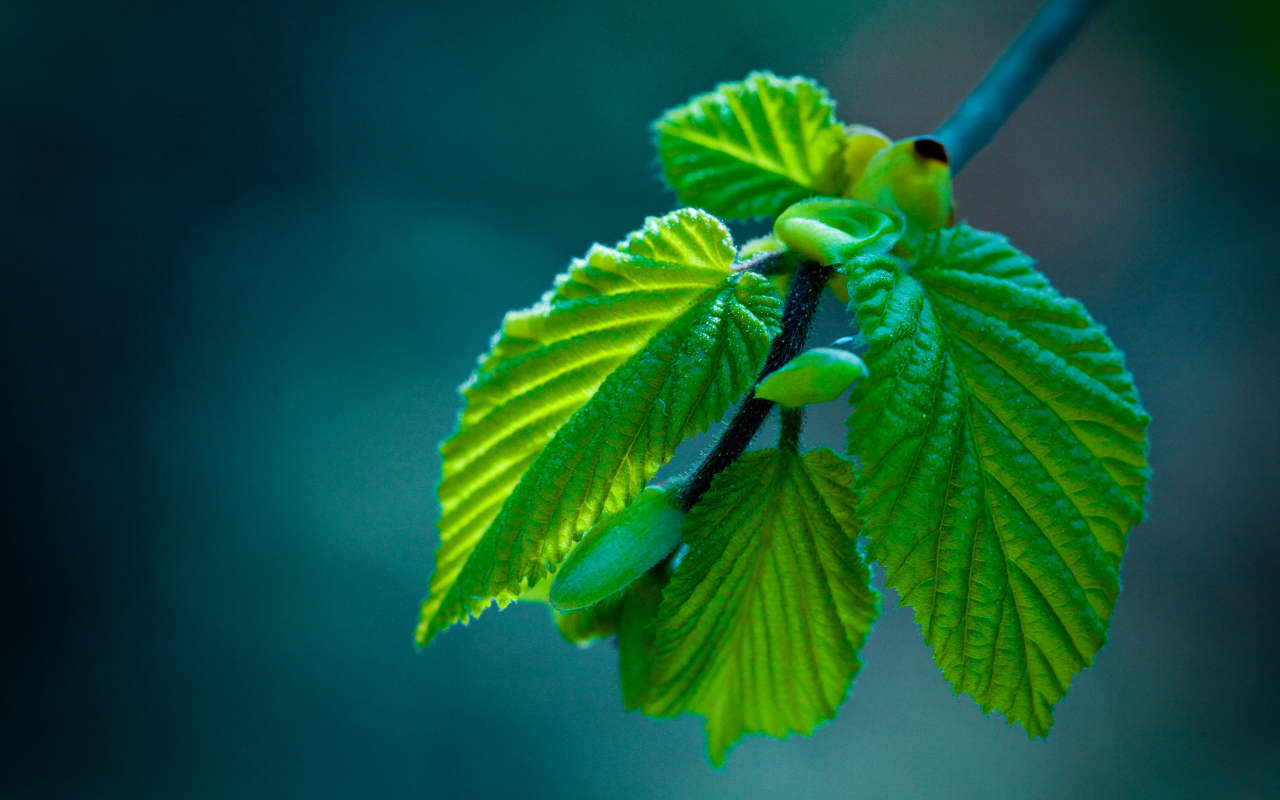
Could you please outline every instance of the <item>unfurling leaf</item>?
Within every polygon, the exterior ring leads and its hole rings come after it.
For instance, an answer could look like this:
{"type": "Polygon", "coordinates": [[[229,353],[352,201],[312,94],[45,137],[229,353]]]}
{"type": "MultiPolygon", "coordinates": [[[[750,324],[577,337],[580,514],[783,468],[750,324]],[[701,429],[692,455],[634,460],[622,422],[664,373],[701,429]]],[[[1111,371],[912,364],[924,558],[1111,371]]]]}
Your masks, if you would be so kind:
{"type": "Polygon", "coordinates": [[[814,348],[799,355],[779,369],[769,374],[760,384],[755,393],[756,397],[774,401],[784,406],[795,407],[834,400],[868,372],[859,357],[848,351],[832,348],[814,348]]]}
{"type": "MultiPolygon", "coordinates": [[[[615,250],[596,247],[556,292],[580,310],[563,318],[537,320],[542,329],[572,328],[589,341],[569,348],[559,369],[573,369],[578,361],[621,349],[624,361],[601,383],[577,387],[571,396],[553,390],[540,398],[532,388],[511,406],[526,418],[559,404],[580,405],[541,451],[520,450],[533,464],[520,467],[521,479],[476,541],[455,580],[442,582],[444,597],[438,600],[435,581],[418,632],[422,644],[444,628],[477,615],[494,600],[504,606],[556,568],[579,538],[599,519],[627,507],[684,439],[706,430],[753,383],[780,323],[781,297],[767,278],[729,271],[735,253],[727,231],[714,217],[686,208],[649,223],[615,250]],[[637,293],[631,303],[610,304],[610,297],[593,288],[598,284],[637,293]],[[584,313],[596,322],[592,328],[579,321],[584,313]]],[[[467,451],[488,473],[497,469],[489,458],[467,451]]],[[[522,444],[518,422],[506,434],[522,444]]],[[[518,353],[545,352],[530,342],[518,353]]]]}
{"type": "Polygon", "coordinates": [[[846,132],[834,116],[834,106],[824,90],[805,78],[781,79],[768,72],[750,73],[744,82],[720,84],[715,91],[694,98],[687,104],[669,111],[655,123],[656,141],[665,176],[683,204],[699,207],[728,219],[775,216],[792,203],[815,194],[837,193],[846,132]]]}
{"type": "Polygon", "coordinates": [[[678,494],[673,487],[651,487],[646,489],[625,509],[596,523],[570,553],[558,570],[550,590],[550,602],[562,612],[591,606],[624,589],[672,551],[679,542],[685,514],[678,506],[678,494]]]}
{"type": "Polygon", "coordinates": [[[644,711],[665,717],[688,711],[705,716],[709,754],[714,764],[723,764],[725,751],[747,733],[784,737],[792,732],[807,734],[834,716],[861,664],[857,655],[879,609],[879,596],[869,585],[869,572],[857,549],[852,466],[825,448],[802,454],[786,449],[757,451],[745,455],[717,477],[708,492],[687,516],[683,537],[689,548],[664,594],[654,627],[644,711]]]}
{"type": "Polygon", "coordinates": [[[855,200],[832,198],[814,198],[791,206],[774,223],[774,236],[792,250],[825,266],[840,266],[854,259],[864,259],[889,252],[903,235],[905,224],[904,218],[892,204],[882,207],[855,200]]]}
{"type": "Polygon", "coordinates": [[[1077,301],[1061,297],[1003,237],[960,226],[926,236],[917,262],[907,270],[887,259],[848,268],[849,290],[864,339],[870,376],[853,390],[848,452],[861,460],[859,514],[872,541],[868,554],[884,564],[888,582],[912,608],[938,664],[956,691],[973,695],[984,711],[999,710],[1033,736],[1045,736],[1052,724],[1052,708],[1105,642],[1106,629],[1119,588],[1119,569],[1129,528],[1141,520],[1148,476],[1145,430],[1148,420],[1120,353],[1077,301]]]}

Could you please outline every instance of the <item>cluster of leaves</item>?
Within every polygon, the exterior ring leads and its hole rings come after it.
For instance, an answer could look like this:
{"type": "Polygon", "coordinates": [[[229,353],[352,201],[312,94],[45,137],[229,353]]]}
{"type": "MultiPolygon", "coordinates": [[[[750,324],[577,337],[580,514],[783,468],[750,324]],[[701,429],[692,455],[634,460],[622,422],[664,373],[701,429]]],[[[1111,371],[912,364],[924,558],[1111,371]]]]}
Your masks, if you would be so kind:
{"type": "Polygon", "coordinates": [[[686,208],[653,219],[614,248],[596,245],[531,309],[510,313],[462,394],[465,402],[455,434],[442,445],[440,545],[417,636],[420,645],[496,603],[547,599],[550,580],[586,533],[622,517],[682,441],[705,430],[753,390],[781,327],[788,273],[819,263],[838,297],[848,301],[869,373],[852,391],[846,459],[826,448],[800,452],[796,436],[739,457],[684,511],[681,548],[595,605],[553,614],[565,637],[581,645],[617,633],[624,705],[663,717],[689,711],[705,717],[710,755],[716,764],[742,735],[807,733],[834,716],[860,666],[859,651],[880,608],[867,561],[873,558],[915,616],[947,681],[1036,737],[1048,734],[1054,705],[1104,644],[1128,531],[1144,514],[1147,420],[1120,353],[1079,302],[1062,297],[1004,237],[953,224],[945,153],[927,139],[893,144],[872,129],[839,124],[826,92],[804,79],[755,73],[670,111],[654,125],[665,176],[686,208]],[[775,217],[774,235],[737,251],[720,220],[775,217]],[[768,262],[768,276],[744,267],[768,262]]]}

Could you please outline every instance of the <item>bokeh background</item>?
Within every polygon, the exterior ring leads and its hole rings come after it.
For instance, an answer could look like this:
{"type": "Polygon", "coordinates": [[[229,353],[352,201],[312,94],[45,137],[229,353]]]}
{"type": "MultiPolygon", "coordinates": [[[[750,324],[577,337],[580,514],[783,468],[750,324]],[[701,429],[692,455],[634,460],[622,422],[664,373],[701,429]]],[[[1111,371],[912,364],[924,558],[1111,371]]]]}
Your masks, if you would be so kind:
{"type": "MultiPolygon", "coordinates": [[[[1107,8],[955,187],[962,218],[1011,236],[1067,294],[1081,298],[1125,351],[1152,418],[1150,518],[1132,532],[1110,643],[1059,706],[1053,735],[1038,742],[949,692],[906,610],[886,610],[863,654],[866,665],[838,718],[811,738],[746,741],[720,773],[707,767],[698,720],[657,721],[620,711],[613,646],[578,651],[562,643],[540,607],[512,606],[415,653],[410,636],[434,550],[436,446],[452,429],[462,382],[506,309],[529,305],[593,241],[611,243],[675,202],[657,180],[648,124],[664,109],[754,68],[811,75],[832,90],[841,116],[902,137],[929,131],[951,111],[1036,8],[1027,0],[537,2],[43,2],[0,5],[0,320],[3,481],[0,795],[18,798],[235,798],[1274,797],[1280,782],[1280,597],[1277,261],[1280,253],[1280,6],[1273,2],[1119,0],[1107,8]]],[[[807,431],[810,443],[839,443],[843,404],[830,404],[807,431]]],[[[846,332],[838,307],[825,309],[818,338],[846,332]]]]}

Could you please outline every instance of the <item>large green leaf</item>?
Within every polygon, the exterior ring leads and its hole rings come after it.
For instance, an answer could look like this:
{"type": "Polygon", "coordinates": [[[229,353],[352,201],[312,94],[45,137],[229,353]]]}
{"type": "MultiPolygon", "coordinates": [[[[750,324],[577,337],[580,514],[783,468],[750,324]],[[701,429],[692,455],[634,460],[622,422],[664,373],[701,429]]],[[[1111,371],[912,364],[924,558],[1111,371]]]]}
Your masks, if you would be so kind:
{"type": "Polygon", "coordinates": [[[823,89],[804,78],[781,79],[767,72],[754,72],[742,82],[721,84],[715,91],[693,98],[687,105],[670,110],[655,123],[656,142],[666,178],[682,202],[730,219],[777,215],[790,204],[814,194],[837,194],[845,131],[834,117],[834,106],[823,89]]]}
{"type": "Polygon", "coordinates": [[[782,738],[793,732],[808,734],[835,714],[861,664],[857,656],[879,608],[879,596],[869,585],[869,572],[857,549],[852,466],[825,448],[800,455],[784,448],[747,453],[715,479],[708,493],[687,516],[684,537],[689,549],[664,593],[655,626],[645,711],[659,716],[690,712],[705,716],[709,754],[714,764],[722,765],[726,750],[749,732],[782,738]]]}
{"type": "Polygon", "coordinates": [[[417,634],[420,644],[427,640],[427,625],[481,537],[528,468],[563,424],[594,395],[607,376],[639,351],[654,335],[727,280],[735,252],[727,229],[710,215],[687,209],[647,220],[645,226],[612,249],[597,245],[570,266],[538,304],[527,310],[509,313],[474,375],[460,390],[465,402],[456,432],[440,447],[443,461],[439,497],[442,509],[435,570],[417,634]]]}
{"type": "MultiPolygon", "coordinates": [[[[604,381],[537,456],[478,542],[433,615],[424,616],[418,639],[424,643],[445,627],[478,615],[493,599],[503,606],[555,569],[578,540],[598,519],[627,507],[684,439],[706,430],[753,383],[779,325],[782,299],[769,280],[748,272],[725,274],[732,255],[726,236],[719,241],[721,281],[699,293],[680,316],[654,332],[647,343],[604,381]]],[[[691,232],[676,224],[657,243],[669,248],[685,244],[675,234],[691,232]]],[[[665,269],[701,274],[701,270],[650,260],[646,266],[659,274],[665,269]]],[[[682,258],[685,251],[668,252],[656,246],[650,250],[656,257],[682,258]]],[[[678,217],[697,221],[709,219],[700,212],[684,211],[678,217]]],[[[643,281],[647,270],[638,268],[632,280],[643,281]]]]}
{"type": "Polygon", "coordinates": [[[848,452],[860,459],[861,516],[872,544],[868,552],[886,567],[887,583],[910,605],[939,666],[957,691],[972,694],[986,713],[998,709],[1033,736],[1045,736],[1052,724],[1052,707],[1102,646],[1119,586],[1119,570],[1128,530],[1142,518],[1147,478],[1145,426],[1149,423],[1120,353],[1078,301],[1061,297],[1005,238],[963,226],[931,234],[910,270],[893,258],[853,265],[848,270],[850,297],[869,352],[865,358],[871,375],[853,390],[848,452]]]}

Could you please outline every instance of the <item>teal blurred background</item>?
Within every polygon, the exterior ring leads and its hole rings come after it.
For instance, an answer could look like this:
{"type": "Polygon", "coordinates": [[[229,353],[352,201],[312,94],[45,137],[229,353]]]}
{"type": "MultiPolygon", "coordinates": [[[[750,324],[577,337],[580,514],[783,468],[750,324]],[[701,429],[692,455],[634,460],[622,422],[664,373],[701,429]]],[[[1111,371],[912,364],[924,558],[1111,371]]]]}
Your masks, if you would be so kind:
{"type": "MultiPolygon", "coordinates": [[[[955,185],[960,217],[1011,236],[1066,293],[1082,299],[1125,351],[1153,420],[1150,519],[1133,531],[1109,645],[1059,706],[1053,735],[1037,742],[949,692],[906,609],[886,611],[863,654],[866,664],[838,718],[809,739],[746,741],[720,773],[706,766],[698,720],[657,721],[621,713],[613,646],[578,651],[562,643],[540,607],[511,607],[416,652],[410,638],[434,550],[436,446],[452,429],[461,384],[506,309],[529,305],[592,241],[611,243],[675,202],[657,180],[648,125],[663,109],[755,68],[810,75],[831,89],[841,116],[900,137],[929,131],[944,119],[1033,12],[1035,3],[974,0],[592,3],[224,2],[49,2],[0,5],[0,318],[4,365],[0,795],[19,798],[354,797],[402,798],[1274,797],[1280,776],[1280,594],[1277,262],[1280,244],[1280,16],[1276,2],[1115,2],[955,185]]],[[[809,442],[840,442],[840,402],[816,415],[809,442]]],[[[832,306],[815,339],[848,330],[832,306]]]]}

